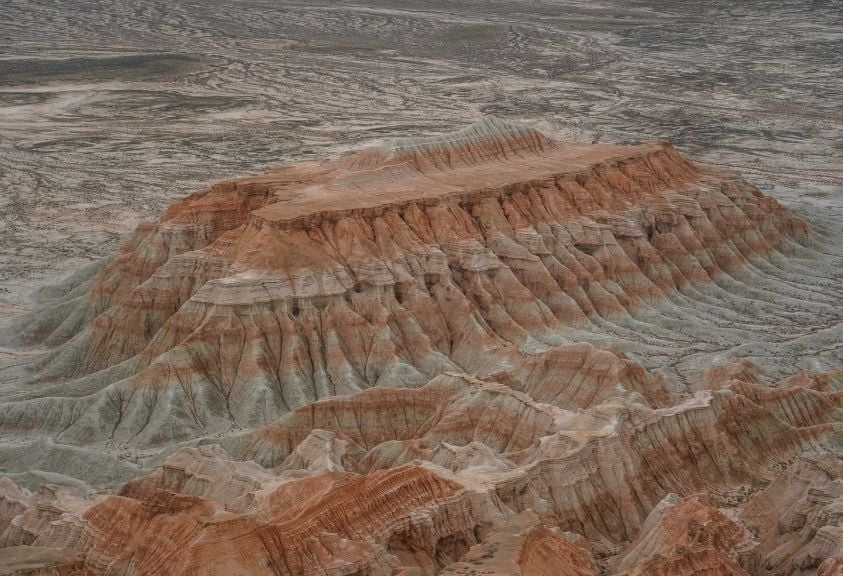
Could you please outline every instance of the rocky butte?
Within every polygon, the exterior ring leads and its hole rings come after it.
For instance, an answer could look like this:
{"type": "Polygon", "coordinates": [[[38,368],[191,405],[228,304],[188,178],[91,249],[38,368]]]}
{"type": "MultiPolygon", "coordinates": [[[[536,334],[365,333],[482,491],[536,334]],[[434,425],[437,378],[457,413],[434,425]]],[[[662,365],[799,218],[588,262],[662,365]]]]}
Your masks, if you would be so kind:
{"type": "Polygon", "coordinates": [[[281,166],[261,175],[223,182],[173,204],[156,222],[140,226],[114,258],[42,293],[41,307],[13,327],[12,337],[40,352],[14,368],[15,383],[0,399],[0,563],[8,573],[39,575],[403,575],[772,575],[843,574],[843,485],[839,452],[843,372],[770,368],[714,351],[745,345],[752,356],[753,334],[790,331],[800,322],[829,327],[839,320],[840,292],[818,236],[806,221],[731,172],[696,164],[664,142],[625,146],[560,143],[531,128],[489,118],[441,137],[395,141],[334,159],[281,166]]]}

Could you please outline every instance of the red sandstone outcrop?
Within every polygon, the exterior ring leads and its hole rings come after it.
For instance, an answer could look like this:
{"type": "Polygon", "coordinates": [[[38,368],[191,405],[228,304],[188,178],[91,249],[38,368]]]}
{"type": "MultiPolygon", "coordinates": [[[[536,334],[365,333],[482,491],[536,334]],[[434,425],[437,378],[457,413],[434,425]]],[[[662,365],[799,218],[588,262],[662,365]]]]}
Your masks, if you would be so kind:
{"type": "MultiPolygon", "coordinates": [[[[117,574],[127,570],[145,574],[280,574],[343,573],[349,570],[385,574],[400,570],[431,574],[443,569],[462,574],[479,562],[485,569],[540,574],[562,560],[571,574],[593,574],[593,556],[623,553],[615,568],[625,574],[747,574],[776,553],[761,529],[758,542],[740,523],[695,493],[709,490],[731,505],[726,493],[773,479],[778,468],[804,450],[819,446],[834,428],[828,425],[795,427],[744,396],[731,391],[705,392],[667,409],[615,402],[575,413],[541,402],[503,385],[465,376],[443,375],[422,388],[369,390],[350,396],[325,399],[295,411],[268,428],[227,441],[232,454],[215,445],[178,449],[154,472],[125,484],[119,495],[65,505],[59,522],[25,520],[34,513],[29,495],[8,483],[4,507],[12,525],[27,524],[28,541],[42,546],[70,548],[72,561],[92,574],[117,574]],[[254,456],[274,470],[243,461],[254,456]],[[681,502],[671,492],[689,496],[681,502]],[[520,519],[506,520],[520,510],[520,519]]],[[[794,535],[804,562],[814,562],[828,541],[828,525],[805,533],[814,539],[806,547],[804,535],[794,535]]],[[[787,523],[788,512],[752,500],[743,512],[750,527],[761,509],[787,523]]],[[[829,522],[825,511],[811,525],[829,522]]]]}
{"type": "Polygon", "coordinates": [[[770,575],[808,574],[816,571],[834,574],[843,558],[843,464],[837,456],[824,454],[799,458],[764,490],[753,496],[741,510],[741,519],[756,533],[764,558],[764,566],[770,575]]]}
{"type": "Polygon", "coordinates": [[[692,496],[681,500],[675,495],[670,495],[655,508],[642,528],[641,533],[630,545],[623,555],[614,562],[614,573],[626,576],[670,576],[679,574],[698,575],[746,576],[758,573],[758,555],[757,545],[751,533],[726,514],[715,507],[704,497],[692,496]]]}
{"type": "Polygon", "coordinates": [[[509,520],[501,527],[488,536],[482,543],[471,548],[458,562],[451,564],[441,572],[441,576],[469,576],[479,574],[507,574],[529,576],[598,576],[597,568],[589,543],[580,535],[548,529],[542,525],[538,516],[533,511],[525,511],[509,520]]]}
{"type": "Polygon", "coordinates": [[[301,574],[361,572],[387,575],[400,565],[415,566],[429,574],[451,563],[501,521],[505,513],[494,499],[465,489],[462,485],[417,466],[405,466],[364,476],[337,471],[288,481],[259,495],[248,513],[237,515],[221,511],[212,501],[162,490],[147,495],[145,499],[112,496],[91,507],[82,518],[86,526],[78,545],[79,561],[91,573],[102,574],[135,573],[151,575],[214,574],[301,574]]]}
{"type": "Polygon", "coordinates": [[[39,360],[37,379],[65,381],[18,398],[0,413],[0,433],[47,434],[69,443],[109,442],[150,446],[262,425],[317,399],[386,385],[417,387],[447,370],[490,376],[541,401],[567,408],[590,407],[616,395],[632,395],[653,407],[670,405],[673,392],[661,377],[616,353],[571,341],[566,331],[598,321],[651,314],[674,293],[701,293],[719,288],[745,262],[778,257],[777,249],[808,237],[805,222],[740,179],[688,161],[665,142],[630,147],[559,144],[538,133],[490,119],[448,139],[408,143],[325,162],[288,165],[259,176],[223,183],[173,205],[156,224],[142,226],[117,258],[93,279],[87,292],[37,314],[20,330],[31,339],[61,344],[39,360]]]}
{"type": "MultiPolygon", "coordinates": [[[[0,436],[20,443],[46,437],[60,445],[107,451],[138,477],[97,496],[65,486],[48,486],[32,492],[0,478],[0,548],[26,546],[48,574],[103,575],[463,575],[730,574],[734,576],[839,572],[839,463],[829,455],[840,434],[841,374],[803,371],[780,382],[769,382],[760,367],[745,359],[721,362],[682,382],[648,368],[647,354],[669,357],[677,338],[691,353],[718,336],[684,330],[708,312],[765,323],[771,317],[752,300],[810,236],[806,222],[733,174],[692,163],[666,143],[623,146],[561,144],[531,130],[490,118],[452,135],[369,149],[339,159],[282,166],[259,176],[225,182],[176,203],[155,223],[141,226],[116,258],[91,278],[21,323],[20,337],[52,347],[34,363],[30,387],[0,398],[0,436]],[[628,354],[592,335],[645,334],[648,342],[628,354]]],[[[790,279],[783,301],[797,313],[801,292],[790,279]]],[[[840,304],[824,293],[816,305],[824,313],[840,304]]],[[[79,470],[78,452],[62,472],[79,470]]]]}

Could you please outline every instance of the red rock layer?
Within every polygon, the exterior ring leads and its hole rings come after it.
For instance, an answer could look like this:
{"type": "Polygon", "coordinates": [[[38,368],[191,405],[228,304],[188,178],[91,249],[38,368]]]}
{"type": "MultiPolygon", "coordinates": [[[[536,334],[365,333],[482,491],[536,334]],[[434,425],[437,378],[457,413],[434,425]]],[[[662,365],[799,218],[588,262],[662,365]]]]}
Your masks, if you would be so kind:
{"type": "Polygon", "coordinates": [[[838,572],[840,469],[824,451],[839,435],[842,397],[835,374],[802,373],[770,387],[757,367],[745,360],[713,366],[700,381],[677,385],[616,350],[578,342],[578,330],[646,330],[659,341],[662,329],[697,338],[658,324],[669,309],[673,323],[694,322],[714,294],[743,307],[746,298],[726,291],[783,263],[783,253],[808,237],[805,222],[736,176],[691,163],[664,142],[630,147],[564,145],[526,128],[489,119],[448,137],[401,141],[336,160],[282,166],[263,175],[220,184],[173,205],[156,224],[142,226],[115,259],[93,278],[23,323],[23,337],[57,346],[37,360],[32,388],[2,399],[0,434],[15,441],[41,436],[59,443],[119,449],[160,464],[107,494],[49,486],[33,493],[0,479],[0,549],[25,547],[48,573],[94,576],[355,575],[507,574],[593,576],[598,573],[752,575],[838,572]]]}
{"type": "Polygon", "coordinates": [[[763,559],[763,567],[772,575],[800,574],[815,570],[834,574],[843,556],[843,530],[841,526],[841,513],[843,502],[843,469],[839,457],[829,454],[819,454],[798,459],[780,475],[764,490],[754,495],[741,510],[741,519],[756,532],[763,559]]]}
{"type": "Polygon", "coordinates": [[[456,563],[450,564],[440,575],[445,576],[466,576],[474,574],[508,574],[528,576],[597,576],[597,568],[587,541],[580,536],[546,528],[535,513],[528,510],[509,520],[485,539],[482,544],[474,546],[456,563]]]}
{"type": "Polygon", "coordinates": [[[758,554],[751,534],[701,496],[692,496],[680,501],[676,497],[666,499],[651,515],[640,536],[632,542],[626,552],[616,562],[615,574],[626,576],[671,576],[682,574],[701,576],[747,576],[751,573],[757,573],[758,554]]]}
{"type": "Polygon", "coordinates": [[[565,145],[524,129],[489,120],[447,141],[404,142],[382,153],[367,151],[357,157],[282,167],[265,175],[224,183],[177,203],[154,225],[142,227],[118,258],[94,278],[87,294],[67,303],[72,330],[50,309],[33,317],[26,332],[49,342],[67,341],[39,361],[39,380],[77,378],[10,404],[0,415],[0,432],[7,434],[49,433],[68,443],[109,442],[150,446],[262,425],[317,399],[386,385],[417,387],[446,370],[490,375],[545,402],[568,408],[592,406],[616,395],[632,394],[656,408],[673,400],[665,381],[617,353],[569,342],[570,328],[601,320],[653,312],[675,292],[691,286],[703,291],[747,262],[772,257],[777,247],[805,237],[808,229],[800,219],[738,178],[691,163],[664,142],[631,147],[565,145]]]}
{"type": "Polygon", "coordinates": [[[833,513],[839,475],[824,463],[786,473],[744,507],[741,518],[756,529],[758,539],[697,493],[704,490],[727,503],[733,490],[771,480],[784,464],[807,449],[819,448],[834,425],[793,426],[753,400],[731,390],[703,392],[673,407],[657,409],[617,401],[576,413],[543,403],[505,386],[465,376],[444,375],[420,389],[386,389],[327,399],[294,411],[266,429],[226,440],[234,459],[218,446],[185,447],[171,454],[157,471],[127,483],[118,495],[86,500],[60,492],[31,495],[9,483],[4,484],[0,519],[7,543],[63,548],[69,563],[88,575],[136,574],[223,574],[408,573],[433,574],[442,569],[461,574],[478,564],[488,571],[542,575],[555,569],[573,575],[595,574],[593,554],[624,554],[614,562],[624,574],[753,574],[754,567],[784,559],[796,566],[816,566],[836,549],[833,513]],[[823,508],[810,500],[824,486],[823,508]],[[275,471],[240,460],[255,457],[275,471]],[[517,512],[525,513],[513,524],[506,520],[517,512]],[[776,499],[776,507],[765,501],[767,493],[776,499]]]}
{"type": "Polygon", "coordinates": [[[117,574],[128,570],[146,575],[209,574],[313,574],[325,569],[332,572],[357,571],[388,573],[401,560],[425,567],[429,572],[453,561],[488,530],[502,512],[466,492],[461,486],[413,465],[364,476],[346,473],[332,473],[285,483],[268,495],[251,514],[245,516],[215,515],[213,506],[206,500],[162,491],[143,501],[113,496],[90,508],[84,517],[86,524],[81,546],[85,566],[96,574],[117,574]]]}

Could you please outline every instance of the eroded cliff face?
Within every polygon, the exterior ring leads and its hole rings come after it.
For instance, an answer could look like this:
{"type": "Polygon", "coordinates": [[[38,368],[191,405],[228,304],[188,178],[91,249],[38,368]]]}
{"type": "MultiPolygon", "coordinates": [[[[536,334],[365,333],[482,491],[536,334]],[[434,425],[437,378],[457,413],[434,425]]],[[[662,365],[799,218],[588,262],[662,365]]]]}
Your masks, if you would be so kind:
{"type": "Polygon", "coordinates": [[[491,118],[441,138],[399,141],[334,160],[283,166],[261,175],[220,184],[176,203],[156,223],[141,226],[113,261],[16,326],[18,338],[49,349],[29,366],[27,380],[2,399],[0,434],[5,442],[44,453],[43,469],[115,490],[96,494],[83,486],[30,490],[0,479],[0,544],[16,551],[41,551],[43,574],[366,574],[752,574],[835,573],[843,544],[836,521],[841,374],[804,370],[782,381],[747,359],[709,361],[707,354],[808,322],[835,330],[841,293],[826,271],[805,221],[733,174],[692,163],[666,143],[623,146],[562,144],[530,129],[491,118]],[[123,462],[110,476],[91,472],[79,460],[94,452],[123,462]]]}

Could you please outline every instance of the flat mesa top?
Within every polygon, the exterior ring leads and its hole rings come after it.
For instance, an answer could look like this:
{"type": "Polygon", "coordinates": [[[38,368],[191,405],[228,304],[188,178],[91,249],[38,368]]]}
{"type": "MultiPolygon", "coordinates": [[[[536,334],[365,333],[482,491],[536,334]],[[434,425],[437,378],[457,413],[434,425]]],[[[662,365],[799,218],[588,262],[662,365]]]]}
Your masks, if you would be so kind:
{"type": "Polygon", "coordinates": [[[337,159],[288,165],[239,182],[269,185],[274,197],[273,202],[253,213],[265,221],[284,223],[317,214],[370,209],[384,206],[405,204],[420,199],[433,199],[475,191],[498,189],[516,183],[550,178],[556,175],[579,172],[599,163],[620,158],[637,156],[662,149],[663,144],[656,142],[633,146],[564,144],[551,140],[536,130],[508,123],[495,118],[487,118],[458,132],[432,138],[399,140],[387,146],[365,150],[337,159]]]}

